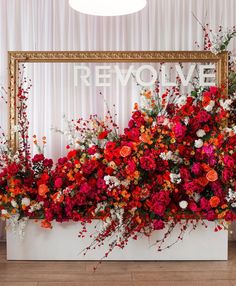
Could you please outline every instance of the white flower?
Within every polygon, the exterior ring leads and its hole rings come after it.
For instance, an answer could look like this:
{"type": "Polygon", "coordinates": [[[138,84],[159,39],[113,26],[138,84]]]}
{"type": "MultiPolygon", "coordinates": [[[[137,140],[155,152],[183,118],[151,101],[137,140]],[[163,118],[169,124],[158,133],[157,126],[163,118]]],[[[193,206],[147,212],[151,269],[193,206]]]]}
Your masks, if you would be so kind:
{"type": "Polygon", "coordinates": [[[219,102],[221,106],[224,110],[230,110],[230,105],[232,104],[232,100],[230,99],[222,100],[222,98],[219,102]]]}
{"type": "Polygon", "coordinates": [[[112,188],[120,185],[120,183],[119,179],[118,179],[114,176],[113,176],[108,175],[104,177],[104,179],[107,186],[108,184],[109,188],[109,189],[113,189],[112,188]]]}
{"type": "Polygon", "coordinates": [[[206,135],[205,131],[203,129],[199,129],[196,133],[196,134],[198,137],[202,137],[206,135]]]}
{"type": "Polygon", "coordinates": [[[122,185],[127,188],[129,186],[130,182],[127,178],[126,180],[122,181],[121,180],[121,185],[122,185]]]}
{"type": "Polygon", "coordinates": [[[11,204],[13,208],[17,208],[18,206],[17,202],[15,200],[11,200],[11,204]]]}
{"type": "Polygon", "coordinates": [[[203,108],[205,109],[205,110],[209,112],[212,111],[212,110],[215,105],[215,101],[212,100],[208,103],[210,104],[203,108]]]}
{"type": "Polygon", "coordinates": [[[168,151],[167,153],[164,152],[160,153],[159,157],[163,160],[171,160],[173,152],[172,154],[172,151],[168,151]]]}
{"type": "Polygon", "coordinates": [[[203,146],[203,142],[202,139],[197,139],[199,140],[195,140],[195,142],[194,146],[197,148],[201,148],[203,146]]]}
{"type": "Polygon", "coordinates": [[[3,209],[2,208],[1,213],[3,216],[8,214],[7,210],[3,209]]]}
{"type": "Polygon", "coordinates": [[[176,101],[176,105],[178,105],[178,107],[181,107],[186,104],[187,97],[185,95],[181,95],[183,96],[177,97],[176,101]]]}
{"type": "Polygon", "coordinates": [[[194,194],[192,196],[194,200],[194,201],[198,203],[201,197],[202,196],[198,193],[194,192],[194,194]]]}
{"type": "Polygon", "coordinates": [[[188,204],[188,202],[184,200],[182,201],[180,201],[179,204],[180,208],[185,209],[187,208],[188,204]]]}
{"type": "Polygon", "coordinates": [[[32,213],[37,210],[40,210],[44,204],[44,202],[40,202],[38,203],[33,204],[35,205],[31,205],[28,211],[30,213],[32,213]]]}
{"type": "Polygon", "coordinates": [[[30,199],[25,197],[25,198],[22,199],[21,204],[27,207],[29,206],[31,201],[30,200],[30,199]]]}
{"type": "Polygon", "coordinates": [[[92,156],[95,157],[97,159],[101,158],[101,154],[100,153],[96,153],[92,156]]]}
{"type": "Polygon", "coordinates": [[[170,179],[172,183],[177,183],[178,185],[181,181],[181,177],[180,174],[170,173],[170,179]]]}
{"type": "Polygon", "coordinates": [[[184,120],[184,124],[187,126],[189,122],[189,117],[185,117],[184,120]]]}

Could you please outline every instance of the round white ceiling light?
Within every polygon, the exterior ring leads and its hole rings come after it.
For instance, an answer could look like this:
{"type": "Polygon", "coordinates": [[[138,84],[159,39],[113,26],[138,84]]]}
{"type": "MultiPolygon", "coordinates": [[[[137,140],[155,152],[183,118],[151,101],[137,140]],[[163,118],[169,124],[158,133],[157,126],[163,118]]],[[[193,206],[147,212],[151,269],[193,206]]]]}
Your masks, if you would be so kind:
{"type": "Polygon", "coordinates": [[[85,14],[93,15],[98,16],[118,16],[130,14],[137,12],[143,9],[146,5],[147,1],[145,0],[69,0],[69,3],[71,7],[75,10],[85,14]]]}

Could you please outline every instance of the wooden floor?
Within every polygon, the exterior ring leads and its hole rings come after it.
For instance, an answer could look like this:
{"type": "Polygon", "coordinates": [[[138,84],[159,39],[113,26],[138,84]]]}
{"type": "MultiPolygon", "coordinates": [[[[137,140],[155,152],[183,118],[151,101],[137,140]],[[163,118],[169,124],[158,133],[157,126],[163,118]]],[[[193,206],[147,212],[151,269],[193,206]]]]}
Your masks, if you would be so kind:
{"type": "Polygon", "coordinates": [[[236,241],[230,244],[229,261],[201,262],[108,262],[104,262],[100,265],[95,273],[93,272],[94,262],[36,262],[32,261],[28,262],[10,261],[6,261],[6,245],[0,242],[0,286],[106,286],[110,285],[115,286],[236,286],[236,241]]]}

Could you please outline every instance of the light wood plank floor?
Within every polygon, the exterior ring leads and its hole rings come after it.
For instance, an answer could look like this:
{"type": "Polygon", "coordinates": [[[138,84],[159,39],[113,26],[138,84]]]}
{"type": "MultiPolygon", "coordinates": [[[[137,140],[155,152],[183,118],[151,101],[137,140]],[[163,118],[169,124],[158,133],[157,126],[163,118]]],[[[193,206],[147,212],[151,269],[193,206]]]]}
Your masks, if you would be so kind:
{"type": "Polygon", "coordinates": [[[111,286],[204,286],[236,286],[236,242],[231,242],[229,249],[229,261],[199,262],[140,262],[104,262],[100,265],[95,273],[93,272],[94,262],[62,262],[8,261],[6,259],[6,247],[5,243],[0,243],[0,286],[111,286]]]}

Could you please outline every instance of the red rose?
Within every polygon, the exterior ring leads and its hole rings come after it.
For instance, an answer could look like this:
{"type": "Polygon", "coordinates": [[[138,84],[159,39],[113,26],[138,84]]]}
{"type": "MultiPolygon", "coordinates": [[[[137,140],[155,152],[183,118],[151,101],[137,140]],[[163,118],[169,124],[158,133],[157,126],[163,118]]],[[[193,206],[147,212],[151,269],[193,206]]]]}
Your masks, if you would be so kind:
{"type": "Polygon", "coordinates": [[[32,161],[34,165],[35,164],[44,160],[44,155],[42,154],[37,154],[33,157],[32,161]]]}
{"type": "Polygon", "coordinates": [[[141,158],[140,157],[140,162],[141,168],[147,171],[155,170],[156,169],[156,165],[155,160],[150,157],[146,156],[145,156],[141,158]]]}
{"type": "Polygon", "coordinates": [[[209,114],[205,111],[200,111],[197,115],[195,119],[195,120],[200,122],[201,123],[205,123],[209,121],[211,117],[210,114],[209,114]]]}
{"type": "Polygon", "coordinates": [[[44,167],[49,167],[50,169],[53,165],[53,160],[51,159],[45,159],[43,162],[44,167]]]}
{"type": "Polygon", "coordinates": [[[154,213],[160,216],[163,216],[165,212],[166,208],[166,206],[162,203],[158,203],[158,201],[155,205],[154,203],[153,209],[154,213]]]}
{"type": "Polygon", "coordinates": [[[102,140],[103,139],[107,138],[108,132],[106,131],[104,131],[98,134],[98,139],[102,140]]]}
{"type": "Polygon", "coordinates": [[[164,228],[165,226],[164,222],[161,220],[154,220],[153,223],[154,230],[160,230],[164,228]]]}
{"type": "Polygon", "coordinates": [[[190,172],[189,172],[187,168],[182,167],[180,170],[180,174],[181,178],[184,182],[187,182],[191,180],[190,172]]]}
{"type": "Polygon", "coordinates": [[[14,176],[19,171],[19,167],[15,162],[11,164],[10,164],[7,169],[7,171],[10,176],[14,176]]]}
{"type": "Polygon", "coordinates": [[[86,161],[82,167],[83,173],[88,174],[88,175],[92,173],[97,167],[98,166],[98,162],[94,160],[89,160],[87,161],[86,161]]]}
{"type": "Polygon", "coordinates": [[[115,149],[116,147],[116,143],[114,142],[107,142],[106,145],[105,149],[111,151],[115,149]]]}
{"type": "Polygon", "coordinates": [[[89,155],[94,155],[96,152],[97,148],[95,145],[89,148],[88,149],[87,151],[89,155]]]}
{"type": "Polygon", "coordinates": [[[76,150],[72,150],[67,154],[67,158],[70,160],[73,158],[75,158],[77,154],[77,151],[76,150]]]}
{"type": "Polygon", "coordinates": [[[62,157],[64,158],[59,158],[58,161],[59,166],[60,165],[64,165],[67,161],[68,160],[67,157],[62,157]]]}

